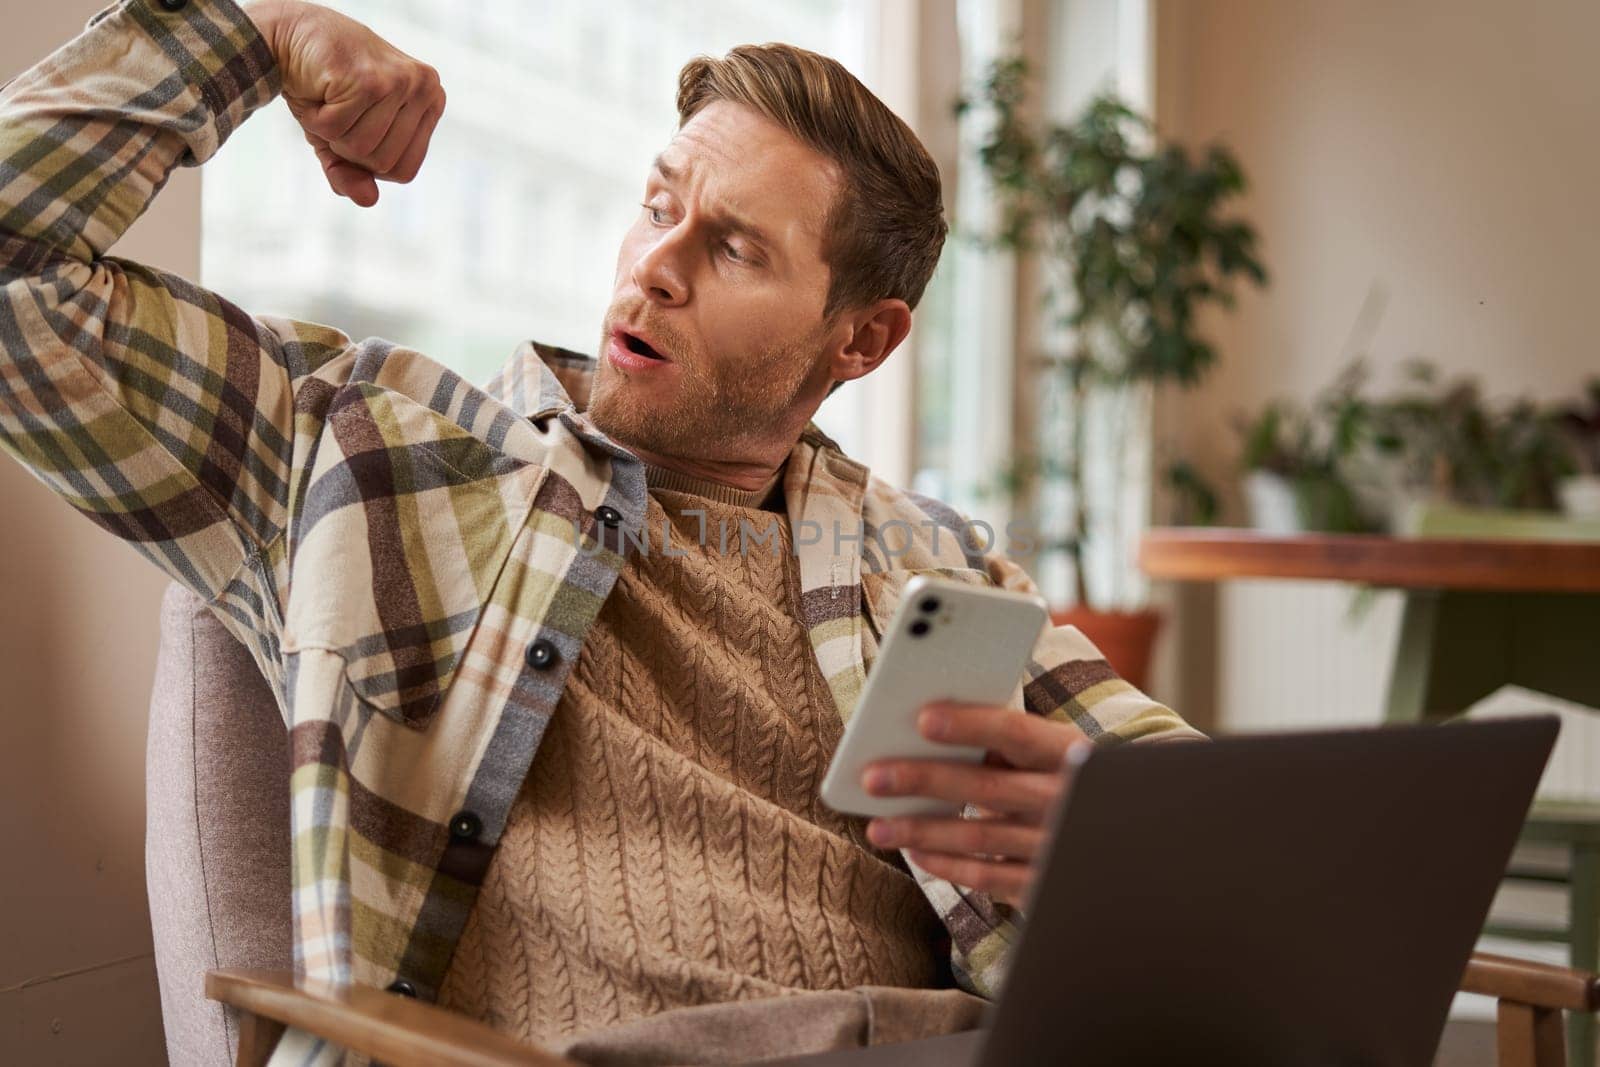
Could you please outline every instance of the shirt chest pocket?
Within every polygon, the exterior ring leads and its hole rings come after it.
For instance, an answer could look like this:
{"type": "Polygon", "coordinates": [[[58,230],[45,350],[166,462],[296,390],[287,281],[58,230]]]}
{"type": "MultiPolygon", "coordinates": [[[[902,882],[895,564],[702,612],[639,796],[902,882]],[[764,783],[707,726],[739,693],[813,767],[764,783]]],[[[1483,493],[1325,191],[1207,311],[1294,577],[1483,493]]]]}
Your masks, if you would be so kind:
{"type": "Polygon", "coordinates": [[[421,729],[433,717],[488,602],[544,472],[493,448],[453,421],[398,392],[361,381],[347,385],[336,395],[318,442],[318,453],[292,528],[290,593],[286,613],[285,652],[314,647],[336,652],[344,659],[347,678],[357,698],[401,723],[421,729]]]}
{"type": "Polygon", "coordinates": [[[862,573],[862,588],[867,625],[863,640],[863,656],[868,671],[877,657],[878,648],[889,628],[902,599],[905,587],[912,579],[921,576],[989,588],[994,585],[985,571],[979,569],[946,567],[906,569],[862,573]]]}

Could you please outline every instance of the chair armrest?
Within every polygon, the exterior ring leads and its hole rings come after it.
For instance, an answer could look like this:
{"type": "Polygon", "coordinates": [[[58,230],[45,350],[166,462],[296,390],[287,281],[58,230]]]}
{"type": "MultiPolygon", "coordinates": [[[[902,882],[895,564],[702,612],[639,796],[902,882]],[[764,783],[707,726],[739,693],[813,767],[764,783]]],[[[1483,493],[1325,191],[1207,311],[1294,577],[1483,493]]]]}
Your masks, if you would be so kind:
{"type": "MultiPolygon", "coordinates": [[[[379,1060],[392,1067],[574,1067],[574,1062],[514,1040],[467,1016],[409,998],[363,986],[338,987],[318,982],[297,981],[290,971],[227,969],[207,972],[205,982],[206,996],[256,1017],[299,1029],[379,1060]]],[[[241,1063],[249,1056],[241,1039],[241,1063]]]]}
{"type": "Polygon", "coordinates": [[[1600,1006],[1600,975],[1552,965],[1475,952],[1470,960],[1463,975],[1460,987],[1463,991],[1488,995],[1499,999],[1544,1008],[1594,1013],[1600,1006]]]}
{"type": "MultiPolygon", "coordinates": [[[[336,987],[316,982],[297,982],[291,972],[232,969],[207,972],[205,986],[207,997],[235,1007],[248,1014],[305,1031],[397,1067],[577,1067],[572,1061],[515,1041],[466,1016],[408,998],[362,986],[336,987]]],[[[1563,967],[1476,952],[1467,964],[1460,986],[1461,990],[1542,1008],[1589,1012],[1600,1010],[1600,976],[1563,967]]]]}

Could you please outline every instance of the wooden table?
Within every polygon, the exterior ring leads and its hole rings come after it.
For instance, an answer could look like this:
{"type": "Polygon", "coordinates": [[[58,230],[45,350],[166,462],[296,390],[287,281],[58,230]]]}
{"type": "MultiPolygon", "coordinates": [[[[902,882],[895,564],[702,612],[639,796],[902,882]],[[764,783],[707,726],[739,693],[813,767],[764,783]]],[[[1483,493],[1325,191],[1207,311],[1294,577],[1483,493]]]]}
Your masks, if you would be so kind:
{"type": "MultiPolygon", "coordinates": [[[[1389,721],[1412,721],[1455,715],[1506,684],[1515,684],[1600,709],[1600,542],[1435,536],[1411,538],[1353,535],[1270,536],[1241,529],[1152,529],[1141,542],[1140,565],[1150,577],[1176,580],[1277,579],[1324,580],[1400,589],[1405,600],[1387,700],[1389,721]]],[[[1524,940],[1548,940],[1568,943],[1572,966],[1588,970],[1600,965],[1600,816],[1591,805],[1576,811],[1536,807],[1522,837],[1570,848],[1567,926],[1558,930],[1517,923],[1491,923],[1484,932],[1524,940]]],[[[1576,1011],[1568,1021],[1572,1067],[1593,1067],[1596,1017],[1576,1011]]],[[[1512,870],[1508,877],[1549,881],[1551,876],[1512,870]]]]}
{"type": "Polygon", "coordinates": [[[1365,535],[1265,535],[1242,529],[1173,528],[1149,530],[1141,543],[1140,566],[1150,577],[1186,581],[1217,581],[1237,578],[1323,580],[1399,589],[1405,594],[1401,629],[1387,701],[1387,715],[1393,722],[1454,715],[1506,684],[1517,684],[1593,707],[1600,707],[1600,543],[1436,537],[1405,538],[1365,535]]]}

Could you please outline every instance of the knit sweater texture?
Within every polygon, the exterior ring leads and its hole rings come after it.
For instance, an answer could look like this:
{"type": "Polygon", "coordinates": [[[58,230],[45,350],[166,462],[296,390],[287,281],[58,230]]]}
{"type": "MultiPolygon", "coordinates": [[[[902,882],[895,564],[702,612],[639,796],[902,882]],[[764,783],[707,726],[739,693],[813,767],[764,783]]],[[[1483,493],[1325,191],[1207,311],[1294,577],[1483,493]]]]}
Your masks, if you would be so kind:
{"type": "Polygon", "coordinates": [[[441,989],[440,1002],[521,1040],[548,1045],[678,1008],[863,986],[926,987],[940,983],[941,923],[896,854],[877,851],[864,837],[864,820],[836,814],[820,802],[817,789],[843,728],[799,619],[799,580],[788,521],[781,511],[657,487],[650,494],[647,552],[635,552],[591,630],[540,751],[523,786],[441,989]]]}

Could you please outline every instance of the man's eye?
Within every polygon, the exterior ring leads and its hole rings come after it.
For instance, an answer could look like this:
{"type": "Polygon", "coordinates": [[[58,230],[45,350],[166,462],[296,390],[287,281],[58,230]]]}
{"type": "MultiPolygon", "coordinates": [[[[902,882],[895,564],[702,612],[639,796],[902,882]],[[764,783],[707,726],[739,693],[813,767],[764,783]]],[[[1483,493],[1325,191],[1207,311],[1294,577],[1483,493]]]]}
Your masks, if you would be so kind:
{"type": "Polygon", "coordinates": [[[730,242],[724,241],[721,246],[728,258],[737,262],[746,262],[747,258],[738,251],[730,242]]]}
{"type": "Polygon", "coordinates": [[[646,211],[650,221],[654,224],[659,225],[666,221],[662,218],[663,210],[648,203],[642,203],[641,206],[646,211]]]}

